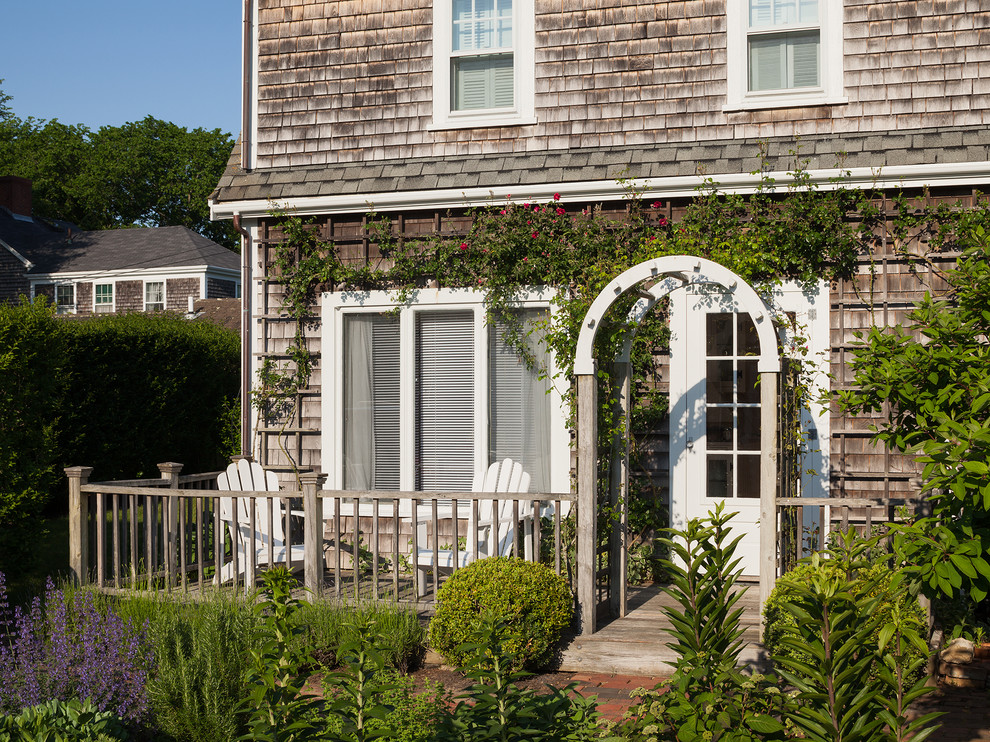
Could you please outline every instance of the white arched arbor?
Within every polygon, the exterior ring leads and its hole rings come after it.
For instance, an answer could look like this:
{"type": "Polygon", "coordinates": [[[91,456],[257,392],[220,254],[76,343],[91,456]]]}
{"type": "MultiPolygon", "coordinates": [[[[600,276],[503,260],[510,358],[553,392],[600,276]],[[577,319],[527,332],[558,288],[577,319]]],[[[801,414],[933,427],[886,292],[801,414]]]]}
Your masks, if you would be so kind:
{"type": "MultiPolygon", "coordinates": [[[[640,297],[627,317],[633,328],[616,360],[623,405],[628,406],[629,388],[629,353],[638,321],[660,300],[675,290],[692,285],[711,284],[719,285],[734,298],[742,310],[750,314],[756,327],[760,350],[758,362],[761,395],[760,600],[762,606],[773,586],[776,572],[775,545],[777,466],[776,436],[778,383],[781,365],[771,309],[746,282],[730,270],[710,260],[688,256],[666,256],[641,263],[625,271],[609,283],[595,299],[583,321],[578,340],[574,368],[577,396],[578,601],[581,612],[582,634],[589,635],[596,631],[597,515],[597,368],[593,353],[595,336],[606,313],[619,298],[631,290],[640,297]],[[644,283],[651,283],[648,289],[639,288],[644,283]]],[[[625,590],[625,551],[614,548],[610,562],[611,584],[613,589],[625,590]]],[[[624,597],[617,601],[620,612],[624,611],[624,597]]],[[[625,477],[625,467],[622,463],[620,476],[625,477]]]]}

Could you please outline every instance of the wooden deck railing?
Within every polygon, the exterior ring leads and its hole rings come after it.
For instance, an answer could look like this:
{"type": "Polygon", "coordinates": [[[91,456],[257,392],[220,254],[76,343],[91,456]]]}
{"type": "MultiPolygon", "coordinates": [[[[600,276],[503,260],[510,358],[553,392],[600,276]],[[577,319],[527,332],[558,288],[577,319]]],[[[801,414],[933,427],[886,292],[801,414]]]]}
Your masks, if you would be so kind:
{"type": "Polygon", "coordinates": [[[776,499],[777,513],[777,554],[778,576],[790,571],[800,559],[813,551],[820,551],[828,544],[830,535],[835,532],[845,532],[852,526],[863,535],[871,535],[875,529],[900,520],[902,512],[906,510],[910,516],[916,515],[926,502],[922,495],[906,495],[897,497],[859,498],[824,498],[780,497],[776,499]],[[811,531],[805,530],[803,508],[817,508],[817,528],[811,531]]]}
{"type": "Polygon", "coordinates": [[[488,541],[497,545],[510,526],[514,531],[510,553],[546,563],[561,574],[566,557],[561,518],[562,505],[575,502],[573,494],[540,494],[328,491],[320,489],[321,476],[302,474],[302,490],[222,492],[216,489],[218,472],[180,477],[181,464],[161,464],[162,479],[88,483],[89,467],[66,468],[70,494],[70,566],[77,580],[104,588],[135,588],[193,591],[221,582],[236,589],[253,590],[258,572],[278,561],[275,545],[262,546],[255,541],[255,507],[249,508],[248,541],[237,548],[234,539],[241,539],[220,517],[221,496],[262,500],[262,515],[283,512],[285,562],[291,568],[302,569],[306,586],[314,598],[323,595],[344,599],[383,599],[420,604],[432,602],[444,575],[432,568],[426,581],[417,578],[417,553],[430,552],[436,564],[445,551],[455,566],[479,533],[468,534],[468,515],[489,502],[494,513],[502,502],[511,501],[511,514],[507,520],[496,520],[488,541]],[[302,560],[292,555],[302,546],[302,560]],[[260,559],[249,558],[261,549],[260,559]]]}

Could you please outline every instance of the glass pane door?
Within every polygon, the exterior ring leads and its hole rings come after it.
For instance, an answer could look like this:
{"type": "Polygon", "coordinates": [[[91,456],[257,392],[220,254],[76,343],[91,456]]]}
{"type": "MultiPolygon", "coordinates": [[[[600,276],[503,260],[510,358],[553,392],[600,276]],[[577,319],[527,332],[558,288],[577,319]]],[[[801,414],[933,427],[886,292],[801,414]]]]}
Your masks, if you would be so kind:
{"type": "Polygon", "coordinates": [[[705,385],[706,496],[710,498],[733,499],[737,498],[758,499],[760,495],[760,394],[757,384],[757,356],[759,348],[755,325],[748,313],[712,312],[706,314],[705,341],[706,380],[705,385]]]}

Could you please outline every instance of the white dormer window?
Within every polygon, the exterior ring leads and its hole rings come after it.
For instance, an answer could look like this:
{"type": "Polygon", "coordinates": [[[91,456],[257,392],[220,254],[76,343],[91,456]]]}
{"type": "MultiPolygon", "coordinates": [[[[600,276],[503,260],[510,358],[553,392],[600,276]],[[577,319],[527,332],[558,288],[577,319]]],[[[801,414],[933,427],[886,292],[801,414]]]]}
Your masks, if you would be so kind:
{"type": "Polygon", "coordinates": [[[727,50],[728,90],[726,110],[734,110],[843,103],[847,100],[842,96],[842,3],[819,0],[731,0],[727,5],[727,50]]]}
{"type": "Polygon", "coordinates": [[[436,0],[434,7],[434,129],[526,124],[534,122],[534,52],[535,44],[533,0],[436,0]]]}

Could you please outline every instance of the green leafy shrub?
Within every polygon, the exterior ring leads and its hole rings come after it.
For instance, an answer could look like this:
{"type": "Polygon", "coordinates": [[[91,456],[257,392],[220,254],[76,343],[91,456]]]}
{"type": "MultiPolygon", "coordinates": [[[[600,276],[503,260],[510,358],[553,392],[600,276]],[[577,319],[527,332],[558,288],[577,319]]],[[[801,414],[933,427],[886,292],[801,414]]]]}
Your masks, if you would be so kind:
{"type": "Polygon", "coordinates": [[[158,727],[179,742],[223,742],[235,740],[244,730],[236,713],[241,698],[253,623],[246,602],[217,593],[201,604],[172,605],[172,610],[164,609],[151,625],[149,636],[155,653],[157,671],[147,687],[158,727]]]}
{"type": "Polygon", "coordinates": [[[68,353],[68,393],[73,402],[62,418],[68,464],[94,466],[93,478],[101,480],[158,475],[157,464],[164,461],[181,461],[189,473],[222,468],[231,452],[230,411],[239,389],[239,339],[236,333],[210,323],[190,322],[169,313],[149,315],[136,313],[63,323],[68,353]]]}
{"type": "MultiPolygon", "coordinates": [[[[857,597],[863,600],[875,600],[872,618],[877,622],[869,637],[870,642],[875,648],[879,639],[881,626],[890,622],[895,611],[906,620],[910,620],[919,628],[924,627],[926,619],[924,611],[916,598],[893,585],[895,573],[889,569],[884,561],[868,561],[852,575],[847,575],[843,565],[827,558],[802,563],[779,579],[763,610],[765,628],[764,645],[771,656],[787,658],[808,662],[812,658],[800,649],[783,641],[786,636],[792,635],[796,620],[788,606],[811,580],[819,578],[841,584],[843,590],[865,588],[865,592],[857,597]]],[[[914,648],[912,659],[925,659],[925,651],[914,648]]],[[[875,678],[879,666],[876,660],[871,667],[870,676],[875,678]]]]}
{"type": "Polygon", "coordinates": [[[496,614],[487,610],[472,626],[471,641],[461,647],[466,656],[464,669],[475,682],[460,698],[452,713],[444,717],[435,739],[445,742],[511,742],[524,739],[530,742],[548,742],[562,740],[589,742],[602,738],[595,698],[586,698],[576,691],[575,684],[541,693],[519,687],[516,681],[523,679],[528,674],[515,669],[520,663],[509,649],[512,633],[496,614]]]}
{"type": "Polygon", "coordinates": [[[824,555],[815,553],[810,560],[814,568],[801,580],[795,581],[782,605],[795,621],[785,624],[777,643],[782,652],[772,656],[780,674],[794,690],[793,700],[785,709],[786,717],[803,738],[817,742],[831,742],[881,739],[893,742],[922,741],[938,728],[932,725],[938,714],[915,715],[908,712],[911,704],[929,691],[921,672],[925,662],[924,626],[895,595],[885,616],[880,614],[880,606],[889,596],[889,590],[907,591],[907,582],[897,579],[890,581],[886,589],[879,589],[880,581],[868,577],[876,574],[873,553],[878,539],[860,539],[852,529],[838,537],[824,555]]]}
{"type": "Polygon", "coordinates": [[[25,742],[46,742],[54,739],[63,742],[101,742],[124,741],[130,739],[123,721],[112,713],[99,711],[89,700],[81,701],[74,699],[67,701],[52,700],[36,706],[25,708],[18,715],[0,716],[0,735],[3,739],[18,740],[25,742]]]}
{"type": "Polygon", "coordinates": [[[42,525],[42,514],[58,480],[58,419],[65,390],[62,369],[65,360],[62,341],[52,309],[42,301],[30,303],[25,300],[18,306],[0,304],[0,452],[0,571],[17,574],[32,557],[32,549],[42,525]]]}
{"type": "Polygon", "coordinates": [[[452,664],[462,665],[469,655],[462,646],[472,639],[472,632],[482,613],[493,613],[505,626],[505,648],[519,667],[539,668],[549,661],[565,627],[569,626],[573,613],[572,597],[565,580],[544,565],[508,557],[493,557],[477,561],[456,572],[440,587],[436,612],[429,626],[429,644],[452,664]]]}
{"type": "Polygon", "coordinates": [[[328,670],[337,666],[340,646],[359,639],[359,627],[366,624],[373,624],[379,637],[378,647],[386,666],[405,672],[414,667],[420,661],[425,649],[425,632],[415,612],[389,603],[367,603],[355,606],[328,601],[300,605],[296,620],[307,632],[296,640],[310,647],[316,660],[328,670]]]}
{"type": "Polygon", "coordinates": [[[740,573],[735,552],[740,537],[732,538],[729,524],[735,513],[726,514],[721,503],[704,519],[690,519],[685,530],[665,529],[670,535],[662,540],[677,560],[663,560],[672,582],[666,591],[676,604],[663,609],[670,620],[673,642],[669,645],[679,656],[673,677],[649,690],[638,690],[634,696],[639,700],[613,732],[621,740],[654,742],[658,740],[725,741],[751,742],[786,739],[785,727],[781,720],[787,700],[772,677],[743,674],[737,666],[742,644],[741,599],[745,591],[737,586],[740,573]]]}

